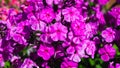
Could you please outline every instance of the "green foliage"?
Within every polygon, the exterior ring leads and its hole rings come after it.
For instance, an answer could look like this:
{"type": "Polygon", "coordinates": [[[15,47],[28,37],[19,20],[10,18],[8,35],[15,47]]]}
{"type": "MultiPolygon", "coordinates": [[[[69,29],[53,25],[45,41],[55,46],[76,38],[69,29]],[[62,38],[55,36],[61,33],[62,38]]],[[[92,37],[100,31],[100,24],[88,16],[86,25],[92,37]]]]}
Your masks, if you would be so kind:
{"type": "Polygon", "coordinates": [[[6,0],[4,1],[8,4],[10,0],[6,0]]]}
{"type": "Polygon", "coordinates": [[[11,65],[9,61],[6,61],[5,64],[4,68],[11,68],[11,65]]]}
{"type": "Polygon", "coordinates": [[[94,6],[95,4],[96,3],[90,2],[89,1],[89,6],[94,6]]]}
{"type": "Polygon", "coordinates": [[[34,46],[28,46],[26,47],[22,50],[20,51],[19,55],[23,58],[30,56],[30,53],[35,51],[36,50],[32,47],[34,46]]]}

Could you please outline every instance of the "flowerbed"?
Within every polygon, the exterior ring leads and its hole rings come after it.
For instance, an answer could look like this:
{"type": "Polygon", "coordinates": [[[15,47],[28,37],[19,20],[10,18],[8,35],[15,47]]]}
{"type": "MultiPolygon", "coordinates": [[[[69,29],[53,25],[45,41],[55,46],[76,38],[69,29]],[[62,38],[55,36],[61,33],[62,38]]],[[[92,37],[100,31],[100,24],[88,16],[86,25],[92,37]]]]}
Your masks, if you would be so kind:
{"type": "Polygon", "coordinates": [[[0,28],[0,67],[7,68],[120,68],[120,7],[115,5],[120,3],[119,0],[116,1],[113,5],[108,8],[107,4],[109,3],[109,0],[28,0],[24,1],[20,0],[19,2],[15,0],[11,0],[13,1],[7,4],[16,3],[18,3],[14,5],[18,7],[14,7],[12,8],[10,7],[6,8],[3,4],[0,9],[1,13],[0,28]]]}

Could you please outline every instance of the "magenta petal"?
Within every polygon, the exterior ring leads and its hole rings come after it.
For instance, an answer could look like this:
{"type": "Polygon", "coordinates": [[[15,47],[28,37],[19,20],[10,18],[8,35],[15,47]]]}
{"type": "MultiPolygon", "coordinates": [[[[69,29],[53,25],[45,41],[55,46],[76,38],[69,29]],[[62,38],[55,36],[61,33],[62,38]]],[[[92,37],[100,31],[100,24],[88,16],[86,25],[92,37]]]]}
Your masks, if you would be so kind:
{"type": "Polygon", "coordinates": [[[104,61],[109,61],[110,58],[109,57],[107,54],[105,54],[101,56],[101,59],[104,61]]]}
{"type": "Polygon", "coordinates": [[[67,48],[67,53],[70,54],[74,54],[75,50],[75,48],[71,46],[67,48]]]}

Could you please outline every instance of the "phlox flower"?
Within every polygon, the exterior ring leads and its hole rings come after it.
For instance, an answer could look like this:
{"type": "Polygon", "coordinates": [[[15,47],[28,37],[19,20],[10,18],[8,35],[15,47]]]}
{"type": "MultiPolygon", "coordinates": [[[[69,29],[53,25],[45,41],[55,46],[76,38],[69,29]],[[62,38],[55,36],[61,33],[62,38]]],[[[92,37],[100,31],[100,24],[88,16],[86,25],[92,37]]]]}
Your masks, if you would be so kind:
{"type": "Polygon", "coordinates": [[[77,21],[72,22],[71,25],[71,29],[73,30],[74,34],[80,36],[84,36],[85,34],[85,26],[86,24],[84,22],[76,20],[77,21]]]}
{"type": "Polygon", "coordinates": [[[108,68],[120,68],[120,63],[116,63],[114,67],[113,63],[115,62],[110,62],[108,68]]]}
{"type": "Polygon", "coordinates": [[[76,44],[80,44],[82,41],[86,39],[86,35],[80,36],[75,35],[73,31],[71,31],[68,33],[68,37],[70,41],[71,39],[71,41],[76,44]]]}
{"type": "Polygon", "coordinates": [[[54,4],[52,3],[57,4],[58,4],[62,1],[64,0],[46,0],[46,3],[51,6],[54,4]]]}
{"type": "Polygon", "coordinates": [[[99,49],[99,51],[98,51],[101,56],[101,59],[104,61],[110,61],[108,60],[113,59],[116,53],[116,51],[112,46],[112,44],[108,45],[110,44],[106,44],[104,47],[99,49]]]}
{"type": "Polygon", "coordinates": [[[62,14],[64,15],[64,20],[66,20],[68,22],[74,21],[79,19],[80,21],[82,19],[82,15],[81,17],[80,13],[77,8],[73,7],[68,7],[62,10],[62,14]]]}
{"type": "Polygon", "coordinates": [[[40,45],[40,46],[37,52],[38,56],[42,57],[44,60],[49,60],[51,57],[52,56],[54,55],[54,51],[55,51],[53,47],[49,47],[45,45],[40,45]]]}
{"type": "Polygon", "coordinates": [[[14,34],[13,36],[13,40],[19,43],[20,44],[22,44],[27,45],[27,41],[26,40],[22,35],[18,34],[14,34]]]}
{"type": "Polygon", "coordinates": [[[31,60],[32,59],[26,58],[20,68],[33,68],[34,65],[35,67],[39,68],[36,64],[36,63],[31,60]]]}
{"type": "Polygon", "coordinates": [[[66,58],[65,58],[63,62],[61,64],[61,68],[77,68],[78,64],[75,62],[71,61],[66,58]]]}
{"type": "Polygon", "coordinates": [[[53,29],[53,33],[51,35],[52,40],[55,41],[62,40],[63,41],[67,38],[67,34],[68,30],[67,32],[67,27],[66,27],[59,22],[56,23],[52,25],[53,29]]]}
{"type": "Polygon", "coordinates": [[[40,19],[48,23],[49,23],[55,18],[55,14],[52,8],[47,8],[49,7],[42,9],[40,13],[40,19]]]}
{"type": "Polygon", "coordinates": [[[115,38],[115,31],[110,27],[106,28],[105,30],[103,30],[101,34],[103,38],[104,38],[106,42],[112,42],[115,38]]]}
{"type": "Polygon", "coordinates": [[[112,10],[108,12],[116,19],[116,23],[118,27],[120,24],[120,7],[115,7],[111,9],[112,10]]]}
{"type": "Polygon", "coordinates": [[[95,42],[94,41],[86,40],[85,39],[83,46],[86,46],[86,53],[92,57],[93,59],[94,57],[94,56],[96,49],[95,42]]]}
{"type": "Polygon", "coordinates": [[[81,58],[85,57],[85,58],[89,56],[85,55],[85,50],[86,46],[83,46],[80,44],[75,45],[77,44],[70,44],[68,48],[66,50],[67,54],[71,56],[68,56],[68,59],[73,61],[76,62],[80,62],[81,60],[81,58]]]}
{"type": "Polygon", "coordinates": [[[5,63],[4,62],[3,56],[4,55],[0,54],[0,67],[3,67],[5,63]]]}
{"type": "Polygon", "coordinates": [[[93,35],[97,33],[97,24],[92,23],[88,23],[87,25],[86,23],[85,30],[86,30],[85,33],[88,39],[89,38],[93,37],[93,35]]]}
{"type": "Polygon", "coordinates": [[[104,5],[108,3],[110,1],[108,0],[98,0],[98,2],[100,5],[104,5]]]}
{"type": "Polygon", "coordinates": [[[53,34],[53,30],[52,26],[46,26],[42,32],[42,34],[40,36],[41,41],[45,42],[46,43],[50,43],[52,41],[51,36],[52,32],[53,34]]]}

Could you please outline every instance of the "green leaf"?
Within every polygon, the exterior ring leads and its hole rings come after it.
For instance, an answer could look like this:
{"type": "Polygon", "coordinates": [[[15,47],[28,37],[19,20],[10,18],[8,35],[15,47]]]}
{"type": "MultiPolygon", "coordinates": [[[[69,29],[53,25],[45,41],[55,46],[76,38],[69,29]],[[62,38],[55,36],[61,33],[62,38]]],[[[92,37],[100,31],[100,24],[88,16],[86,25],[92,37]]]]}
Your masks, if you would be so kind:
{"type": "Polygon", "coordinates": [[[95,4],[93,2],[89,2],[89,6],[94,6],[95,4]]]}
{"type": "Polygon", "coordinates": [[[82,65],[78,65],[80,66],[77,68],[86,68],[82,65]]]}
{"type": "Polygon", "coordinates": [[[99,65],[96,65],[96,68],[103,68],[99,65]]]}
{"type": "Polygon", "coordinates": [[[9,0],[5,0],[5,1],[8,5],[9,1],[9,0]]]}
{"type": "Polygon", "coordinates": [[[92,67],[93,66],[95,65],[95,61],[94,60],[90,58],[89,61],[92,67]]]}
{"type": "Polygon", "coordinates": [[[103,44],[100,44],[100,47],[103,47],[103,44]]]}
{"type": "Polygon", "coordinates": [[[115,43],[113,46],[113,48],[115,48],[117,52],[119,49],[117,45],[115,43]]]}
{"type": "Polygon", "coordinates": [[[10,62],[8,61],[6,61],[5,64],[4,68],[11,68],[10,62]]]}

